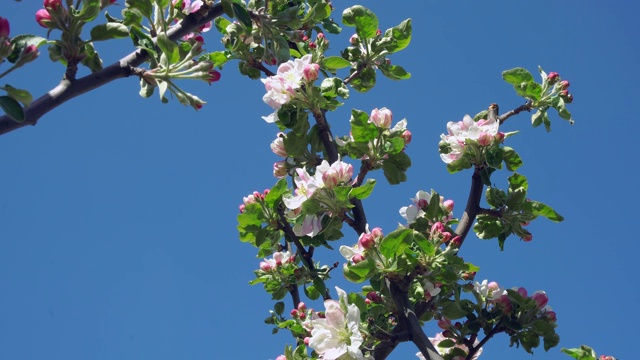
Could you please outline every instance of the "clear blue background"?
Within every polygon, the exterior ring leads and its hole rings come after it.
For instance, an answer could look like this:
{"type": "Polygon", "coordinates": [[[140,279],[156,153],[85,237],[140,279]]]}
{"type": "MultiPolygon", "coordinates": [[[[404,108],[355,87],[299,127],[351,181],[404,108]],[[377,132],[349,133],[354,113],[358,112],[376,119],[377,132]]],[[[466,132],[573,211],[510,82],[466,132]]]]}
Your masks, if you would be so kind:
{"type": "MultiPolygon", "coordinates": [[[[271,329],[262,323],[273,303],[260,287],[248,285],[259,262],[252,247],[238,241],[235,225],[238,206],[246,194],[273,186],[272,163],[279,159],[268,149],[278,130],[259,118],[272,112],[261,100],[264,85],[238,75],[234,62],[224,67],[221,81],[212,85],[189,83],[183,85],[209,103],[197,113],[175,101],[162,105],[157,97],[139,98],[137,78],[122,79],[70,101],[45,116],[35,127],[26,127],[0,137],[1,164],[0,223],[0,359],[274,359],[292,339],[288,334],[271,335],[271,329]]],[[[433,189],[456,201],[455,215],[460,216],[466,200],[471,173],[448,174],[437,153],[437,142],[447,123],[474,114],[496,101],[503,113],[524,103],[500,77],[501,71],[517,66],[558,72],[572,83],[574,127],[553,115],[553,132],[530,128],[528,113],[508,120],[502,130],[523,130],[508,141],[526,161],[521,171],[530,181],[529,197],[548,203],[567,218],[560,225],[541,219],[529,225],[535,239],[528,244],[511,237],[501,253],[495,241],[481,241],[471,234],[460,254],[481,267],[478,280],[489,278],[504,286],[546,290],[558,318],[561,345],[547,353],[537,348],[535,359],[570,359],[558,349],[589,344],[599,352],[630,360],[637,358],[635,342],[639,303],[637,217],[637,111],[640,68],[638,5],[631,1],[546,1],[372,1],[365,4],[377,13],[383,30],[411,16],[414,30],[411,46],[391,59],[411,72],[411,80],[396,83],[382,79],[370,94],[353,94],[342,110],[328,115],[337,136],[346,133],[350,109],[391,108],[396,122],[405,117],[415,138],[407,150],[413,161],[408,182],[390,188],[380,173],[370,174],[379,181],[373,196],[364,202],[370,224],[389,232],[404,220],[397,213],[419,189],[433,189]]],[[[54,87],[63,75],[63,66],[49,62],[45,49],[35,64],[1,80],[30,91],[37,97],[54,87]]],[[[35,23],[34,14],[42,2],[2,0],[0,15],[11,20],[12,35],[28,32],[46,36],[46,31],[35,23]]],[[[522,349],[508,349],[508,338],[502,334],[487,344],[482,359],[531,359],[522,349]]],[[[95,45],[108,65],[133,50],[128,39],[95,45]]],[[[344,35],[330,38],[333,56],[343,48],[353,29],[345,28],[344,35]]],[[[389,359],[414,359],[414,345],[404,343],[389,359]]],[[[215,30],[206,35],[208,50],[222,49],[215,30]]],[[[354,1],[335,0],[336,18],[354,1]]],[[[319,252],[328,261],[343,261],[337,253],[319,252]]],[[[355,291],[335,270],[336,284],[355,291]]],[[[335,245],[356,243],[356,235],[347,231],[347,238],[335,245]]],[[[426,332],[432,336],[438,330],[429,324],[426,332]]],[[[114,6],[108,12],[118,14],[121,8],[114,6]]]]}

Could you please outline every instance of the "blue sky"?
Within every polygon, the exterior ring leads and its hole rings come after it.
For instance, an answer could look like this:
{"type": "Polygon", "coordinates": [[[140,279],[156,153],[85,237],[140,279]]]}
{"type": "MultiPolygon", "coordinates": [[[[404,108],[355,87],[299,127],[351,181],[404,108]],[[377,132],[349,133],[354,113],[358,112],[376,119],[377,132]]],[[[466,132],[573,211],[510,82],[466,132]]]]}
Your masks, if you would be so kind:
{"type": "MultiPolygon", "coordinates": [[[[184,84],[208,103],[199,113],[176,102],[162,105],[157,97],[141,99],[136,78],[122,79],[70,101],[45,116],[35,127],[23,128],[1,137],[0,251],[0,359],[275,359],[292,339],[286,334],[271,335],[271,329],[262,323],[273,303],[260,287],[248,285],[259,262],[252,247],[237,241],[235,220],[243,195],[272,186],[271,164],[279,159],[268,148],[278,129],[259,118],[272,112],[262,101],[263,84],[238,76],[235,64],[228,64],[216,84],[184,84]]],[[[369,94],[353,94],[342,109],[328,115],[336,135],[346,132],[350,109],[391,108],[396,121],[406,117],[414,138],[407,151],[413,161],[406,184],[386,186],[381,173],[370,174],[379,181],[373,195],[364,203],[369,223],[391,232],[402,220],[397,209],[408,204],[417,191],[433,189],[456,202],[455,216],[462,214],[471,173],[448,174],[437,153],[437,142],[448,121],[456,121],[497,101],[503,113],[524,103],[500,77],[502,70],[520,66],[535,72],[538,64],[572,82],[574,127],[554,115],[551,133],[530,126],[527,114],[510,119],[501,129],[522,131],[507,141],[525,160],[520,172],[529,178],[529,197],[550,204],[567,219],[559,224],[540,219],[529,225],[535,239],[528,244],[510,237],[502,253],[495,241],[481,241],[471,234],[460,254],[481,268],[478,280],[489,278],[504,286],[546,290],[558,318],[560,346],[549,351],[535,350],[535,359],[570,359],[558,349],[588,344],[600,352],[632,360],[636,351],[632,346],[640,298],[637,278],[637,235],[633,229],[638,199],[634,167],[638,126],[633,108],[639,96],[640,63],[638,9],[634,2],[477,1],[373,2],[365,3],[379,16],[383,30],[411,16],[414,30],[411,46],[391,59],[412,73],[412,79],[402,82],[382,81],[369,94]]],[[[35,64],[1,80],[39,96],[54,87],[63,75],[63,66],[51,63],[44,52],[35,64]]],[[[33,20],[41,1],[4,1],[0,15],[11,20],[12,36],[23,33],[47,34],[33,20]]],[[[522,349],[509,349],[506,335],[490,340],[481,359],[531,359],[522,349]]],[[[107,65],[132,51],[129,40],[96,45],[107,65]]],[[[343,48],[353,29],[345,28],[342,37],[330,38],[333,56],[343,48]]],[[[413,344],[405,344],[388,359],[415,359],[413,344]]],[[[206,34],[208,50],[221,50],[216,31],[206,34]]],[[[335,0],[336,16],[355,2],[335,0]]],[[[350,290],[358,290],[335,273],[336,283],[350,290]]],[[[341,256],[324,251],[321,256],[341,262],[341,256]]],[[[354,233],[340,243],[351,245],[357,240],[354,233]]],[[[433,335],[437,330],[428,324],[426,333],[433,335]]]]}

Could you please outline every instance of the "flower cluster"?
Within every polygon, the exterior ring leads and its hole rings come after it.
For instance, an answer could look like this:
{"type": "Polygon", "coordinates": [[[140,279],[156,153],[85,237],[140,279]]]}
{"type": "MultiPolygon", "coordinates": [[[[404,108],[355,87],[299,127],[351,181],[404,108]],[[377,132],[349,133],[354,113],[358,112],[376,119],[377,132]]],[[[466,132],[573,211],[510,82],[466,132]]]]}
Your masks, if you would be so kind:
{"type": "MultiPolygon", "coordinates": [[[[432,193],[421,190],[416,193],[416,197],[411,199],[414,204],[400,208],[399,213],[405,219],[409,225],[415,222],[419,218],[423,217],[426,215],[425,211],[431,201],[432,193]]],[[[440,203],[441,208],[445,210],[447,214],[440,219],[439,220],[445,223],[452,219],[452,214],[454,203],[452,200],[446,200],[442,197],[437,198],[440,203]]],[[[444,227],[440,228],[438,225],[436,228],[432,228],[432,232],[438,231],[443,232],[444,227]]]]}
{"type": "MultiPolygon", "coordinates": [[[[367,225],[367,231],[360,235],[357,243],[351,247],[343,245],[340,247],[339,251],[346,260],[354,264],[360,263],[366,259],[369,252],[380,244],[384,236],[381,228],[377,227],[369,231],[367,225]]],[[[376,257],[380,257],[380,253],[376,253],[376,257]]]]}
{"type": "Polygon", "coordinates": [[[360,311],[355,304],[349,304],[347,300],[347,295],[345,291],[336,287],[339,297],[339,301],[333,300],[326,300],[324,303],[326,309],[324,318],[318,318],[311,321],[312,329],[308,345],[320,355],[324,360],[349,359],[364,360],[370,358],[363,354],[360,348],[363,342],[363,337],[359,330],[360,316],[360,311]]]}
{"type": "Polygon", "coordinates": [[[573,100],[573,96],[568,90],[570,83],[568,80],[562,80],[558,72],[550,72],[547,74],[541,70],[541,74],[543,81],[544,85],[549,88],[549,95],[558,95],[563,99],[565,103],[571,103],[573,100]]]}
{"type": "Polygon", "coordinates": [[[441,159],[448,164],[460,159],[463,155],[470,139],[483,147],[488,147],[495,143],[501,143],[505,136],[504,133],[499,132],[499,122],[494,119],[474,121],[469,115],[465,115],[461,121],[455,122],[448,122],[447,125],[448,134],[442,134],[440,143],[441,159]]]}
{"type": "Polygon", "coordinates": [[[260,262],[259,266],[262,271],[266,272],[270,272],[280,267],[284,264],[292,264],[296,262],[296,256],[287,251],[282,252],[275,252],[270,259],[265,258],[264,261],[260,262]]]}
{"type": "Polygon", "coordinates": [[[274,123],[277,119],[277,111],[284,105],[290,102],[296,95],[296,90],[300,89],[304,82],[313,82],[318,78],[319,65],[311,62],[312,56],[308,54],[299,59],[291,60],[281,64],[278,69],[276,74],[265,79],[261,79],[265,86],[267,92],[263,97],[263,101],[273,109],[275,110],[273,114],[262,117],[267,123],[274,123]]]}
{"type": "Polygon", "coordinates": [[[16,68],[18,68],[36,59],[40,53],[36,45],[28,45],[26,46],[18,44],[12,44],[10,36],[10,24],[7,18],[0,17],[0,63],[1,63],[14,52],[16,45],[20,50],[20,46],[24,46],[20,51],[19,56],[13,65],[12,69],[3,73],[0,77],[6,75],[10,71],[16,68]]]}

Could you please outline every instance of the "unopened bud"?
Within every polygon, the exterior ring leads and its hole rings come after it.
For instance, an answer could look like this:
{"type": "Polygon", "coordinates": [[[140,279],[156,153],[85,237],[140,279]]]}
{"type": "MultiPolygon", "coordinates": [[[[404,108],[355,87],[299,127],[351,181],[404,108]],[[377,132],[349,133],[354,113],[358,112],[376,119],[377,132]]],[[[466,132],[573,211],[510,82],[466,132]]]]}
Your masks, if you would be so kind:
{"type": "Polygon", "coordinates": [[[45,9],[39,9],[36,13],[35,15],[36,21],[40,26],[46,28],[51,28],[49,29],[55,28],[55,25],[51,18],[51,16],[47,10],[45,9]]]}
{"type": "Polygon", "coordinates": [[[392,114],[391,110],[390,110],[385,107],[381,109],[376,108],[372,110],[369,120],[377,126],[384,129],[389,128],[392,122],[392,114]]]}
{"type": "Polygon", "coordinates": [[[445,229],[444,225],[440,222],[437,222],[433,224],[431,228],[431,233],[441,233],[445,231],[445,229]]]}
{"type": "Polygon", "coordinates": [[[405,130],[401,136],[403,139],[406,145],[410,143],[412,139],[412,134],[409,130],[405,130]]]}
{"type": "Polygon", "coordinates": [[[8,38],[10,33],[10,24],[7,18],[0,17],[0,41],[8,38]]]}
{"type": "Polygon", "coordinates": [[[351,261],[355,264],[357,264],[365,260],[364,256],[361,254],[355,254],[351,259],[351,261]]]}
{"type": "Polygon", "coordinates": [[[305,65],[303,69],[303,75],[305,79],[307,82],[311,82],[315,81],[318,77],[318,75],[320,68],[319,64],[312,63],[312,64],[305,65]]]}
{"type": "Polygon", "coordinates": [[[371,234],[374,239],[374,240],[379,241],[384,236],[381,228],[379,227],[375,227],[375,228],[371,230],[371,234]]]}
{"type": "Polygon", "coordinates": [[[273,173],[274,177],[279,178],[283,178],[288,175],[288,173],[285,160],[280,161],[276,162],[273,165],[273,173]]]}
{"type": "Polygon", "coordinates": [[[373,291],[367,293],[366,298],[375,303],[382,303],[382,298],[377,292],[373,291]]]}
{"type": "Polygon", "coordinates": [[[530,233],[526,233],[528,234],[525,234],[522,238],[523,241],[528,242],[532,241],[532,234],[530,233]]]}
{"type": "Polygon", "coordinates": [[[523,287],[521,287],[517,289],[517,291],[521,296],[526,298],[527,296],[528,298],[528,293],[526,289],[523,287]]]}
{"type": "Polygon", "coordinates": [[[544,291],[540,290],[534,293],[531,297],[536,303],[537,307],[540,309],[542,309],[547,305],[548,301],[548,297],[544,291]]]}
{"type": "Polygon", "coordinates": [[[297,309],[292,309],[290,313],[291,317],[295,318],[298,317],[298,313],[299,314],[297,309]]]}
{"type": "Polygon", "coordinates": [[[376,246],[376,242],[373,236],[369,233],[362,233],[359,238],[358,243],[361,248],[367,250],[371,249],[376,246]]]}
{"type": "Polygon", "coordinates": [[[29,45],[22,49],[22,50],[17,61],[16,62],[14,66],[18,67],[33,61],[34,60],[38,57],[40,53],[35,45],[29,45]]]}
{"type": "Polygon", "coordinates": [[[299,303],[297,308],[299,312],[306,312],[307,308],[305,303],[303,302],[301,302],[299,303]]]}
{"type": "Polygon", "coordinates": [[[549,84],[553,84],[558,80],[559,76],[560,75],[556,72],[550,72],[547,76],[547,82],[548,80],[549,84]]]}
{"type": "Polygon", "coordinates": [[[559,84],[561,89],[565,90],[566,89],[570,86],[570,85],[569,81],[565,80],[562,80],[559,84]]]}

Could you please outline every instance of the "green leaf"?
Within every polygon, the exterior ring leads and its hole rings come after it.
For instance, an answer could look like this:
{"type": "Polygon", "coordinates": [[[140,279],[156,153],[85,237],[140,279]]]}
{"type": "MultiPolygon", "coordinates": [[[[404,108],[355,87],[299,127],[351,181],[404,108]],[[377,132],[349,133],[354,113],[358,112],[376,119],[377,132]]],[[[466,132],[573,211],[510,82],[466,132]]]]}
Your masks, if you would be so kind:
{"type": "Polygon", "coordinates": [[[422,252],[428,256],[434,256],[436,251],[436,249],[434,245],[423,235],[421,233],[414,230],[411,235],[413,238],[413,242],[415,242],[422,251],[422,252]]]}
{"type": "Polygon", "coordinates": [[[341,57],[337,56],[330,56],[324,58],[321,63],[321,66],[331,71],[347,67],[351,65],[351,62],[341,57]]]}
{"type": "Polygon", "coordinates": [[[326,18],[321,21],[321,23],[326,32],[333,34],[339,34],[342,30],[338,24],[334,22],[331,18],[326,18]]]}
{"type": "Polygon", "coordinates": [[[242,4],[235,2],[231,4],[231,5],[234,15],[233,17],[237,19],[248,29],[247,33],[251,33],[252,25],[252,21],[248,12],[242,4]]]}
{"type": "Polygon", "coordinates": [[[384,160],[383,165],[383,171],[384,175],[388,182],[392,185],[398,184],[407,180],[406,171],[411,165],[411,160],[405,152],[401,152],[396,154],[391,154],[388,158],[384,160]]]}
{"type": "Polygon", "coordinates": [[[24,107],[29,106],[33,99],[32,95],[27,91],[22,89],[18,89],[11,86],[11,85],[5,84],[4,89],[10,97],[18,101],[23,104],[24,107]]]}
{"type": "Polygon", "coordinates": [[[376,179],[368,179],[365,183],[358,187],[354,187],[351,191],[349,195],[350,197],[354,197],[361,200],[367,198],[372,192],[376,183],[376,179]]]}
{"type": "Polygon", "coordinates": [[[20,55],[24,48],[31,45],[39,47],[46,43],[46,39],[42,37],[34,35],[26,34],[22,34],[16,36],[12,38],[10,42],[12,46],[13,50],[11,54],[6,58],[10,63],[14,63],[19,59],[20,55]]]}
{"type": "Polygon", "coordinates": [[[379,247],[380,251],[385,258],[390,259],[404,253],[405,249],[410,245],[410,241],[413,240],[413,236],[407,238],[408,236],[413,235],[414,230],[407,228],[400,228],[390,233],[381,240],[379,247]]]}
{"type": "Polygon", "coordinates": [[[226,52],[222,51],[217,51],[215,52],[209,53],[207,56],[208,60],[212,62],[214,66],[221,67],[226,63],[229,59],[226,52]]]}
{"type": "Polygon", "coordinates": [[[507,169],[512,172],[516,170],[524,164],[518,153],[514,149],[510,147],[504,146],[503,149],[503,159],[507,169]]]}
{"type": "Polygon", "coordinates": [[[25,115],[24,110],[20,104],[13,98],[9,96],[0,96],[0,108],[13,120],[18,123],[21,123],[25,121],[25,115]]]}
{"type": "Polygon", "coordinates": [[[158,46],[165,55],[170,64],[174,64],[180,62],[180,57],[178,45],[173,41],[169,39],[166,33],[159,33],[157,37],[157,42],[158,46]]]}
{"type": "Polygon", "coordinates": [[[535,82],[523,82],[514,86],[514,88],[519,95],[528,99],[532,100],[533,102],[537,102],[540,98],[542,94],[542,89],[541,85],[535,82]]]}
{"type": "Polygon", "coordinates": [[[560,351],[578,360],[596,360],[596,352],[590,347],[585,345],[581,345],[580,348],[573,348],[569,349],[563,348],[560,351]]]}
{"type": "Polygon", "coordinates": [[[370,10],[360,5],[355,5],[355,6],[345,9],[342,15],[342,23],[348,26],[356,27],[356,32],[362,41],[373,38],[376,36],[379,26],[378,20],[375,14],[370,10]]]}
{"type": "Polygon", "coordinates": [[[275,313],[278,315],[282,315],[284,311],[285,306],[284,302],[276,302],[274,306],[275,313]]]}
{"type": "Polygon", "coordinates": [[[508,70],[502,72],[502,76],[505,81],[513,85],[520,85],[521,83],[525,83],[534,82],[534,78],[530,72],[523,68],[516,68],[508,70]]]}
{"type": "Polygon", "coordinates": [[[395,40],[395,45],[391,48],[387,47],[387,51],[394,53],[404,49],[408,46],[411,40],[412,32],[412,28],[411,19],[406,19],[398,25],[386,30],[385,37],[389,36],[395,40]]]}
{"type": "Polygon", "coordinates": [[[101,0],[83,0],[81,8],[79,12],[75,14],[75,18],[83,22],[89,22],[93,20],[97,17],[100,12],[101,0]]]}
{"type": "Polygon", "coordinates": [[[487,164],[488,165],[493,168],[500,168],[501,165],[503,160],[502,148],[501,147],[497,145],[496,145],[486,148],[485,149],[485,156],[487,164]]]}
{"type": "Polygon", "coordinates": [[[382,74],[388,78],[392,80],[401,80],[408,79],[412,76],[405,69],[397,65],[392,65],[382,64],[378,66],[378,67],[382,74]]]}
{"type": "Polygon", "coordinates": [[[277,63],[284,63],[290,59],[290,49],[287,41],[282,35],[278,35],[274,37],[274,41],[270,43],[273,48],[275,55],[277,63]]]}
{"type": "Polygon", "coordinates": [[[360,283],[375,275],[376,271],[375,263],[367,259],[356,264],[349,265],[345,264],[343,270],[345,278],[350,281],[356,283],[360,283]]]}
{"type": "Polygon", "coordinates": [[[131,10],[135,10],[147,18],[151,18],[153,9],[153,4],[151,0],[126,0],[124,4],[128,7],[124,10],[126,11],[131,10]]]}
{"type": "Polygon", "coordinates": [[[378,135],[378,129],[374,124],[369,122],[369,115],[363,111],[354,109],[353,108],[350,122],[351,126],[351,134],[356,142],[368,142],[374,140],[378,135]]]}
{"type": "Polygon", "coordinates": [[[123,20],[123,24],[127,26],[134,26],[139,28],[142,27],[142,21],[145,16],[140,10],[133,8],[127,8],[122,11],[123,20]]]}
{"type": "Polygon", "coordinates": [[[488,186],[485,194],[487,203],[496,209],[501,207],[506,204],[507,195],[504,191],[494,187],[488,186]]]}
{"type": "Polygon", "coordinates": [[[524,191],[528,190],[528,183],[526,177],[520,174],[516,173],[514,173],[508,178],[509,186],[509,190],[516,190],[519,188],[523,188],[524,191]]]}
{"type": "Polygon", "coordinates": [[[288,192],[288,184],[286,179],[280,179],[269,191],[269,192],[265,197],[264,201],[267,206],[272,207],[277,203],[283,194],[288,192]]]}
{"type": "Polygon", "coordinates": [[[94,73],[102,69],[102,62],[92,43],[85,43],[84,48],[84,56],[81,61],[81,65],[82,64],[90,69],[92,73],[94,73]]]}
{"type": "Polygon", "coordinates": [[[473,117],[473,120],[476,122],[482,119],[486,119],[488,112],[488,110],[484,110],[480,112],[473,117]]]}
{"type": "Polygon", "coordinates": [[[119,23],[110,22],[105,24],[100,24],[91,29],[91,41],[99,41],[111,39],[129,37],[129,31],[127,26],[119,23]]]}
{"type": "Polygon", "coordinates": [[[474,230],[479,238],[485,240],[494,238],[501,234],[504,230],[503,225],[500,220],[488,215],[478,215],[477,222],[474,226],[474,230]]]}
{"type": "Polygon", "coordinates": [[[535,201],[528,201],[527,203],[531,210],[533,214],[538,216],[542,216],[552,221],[556,222],[560,222],[564,220],[563,216],[562,216],[549,206],[541,202],[535,201]]]}

